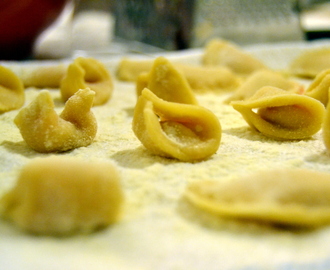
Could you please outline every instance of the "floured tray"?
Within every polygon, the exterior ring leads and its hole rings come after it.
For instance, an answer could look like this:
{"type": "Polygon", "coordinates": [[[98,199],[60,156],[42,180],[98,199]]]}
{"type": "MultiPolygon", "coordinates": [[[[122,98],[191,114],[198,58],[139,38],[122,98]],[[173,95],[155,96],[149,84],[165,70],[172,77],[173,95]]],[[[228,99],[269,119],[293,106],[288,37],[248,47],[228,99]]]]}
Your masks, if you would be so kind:
{"type": "MultiPolygon", "coordinates": [[[[326,226],[312,230],[280,228],[250,221],[226,220],[194,208],[183,197],[184,190],[189,183],[200,180],[230,181],[231,179],[264,169],[289,168],[302,168],[313,169],[324,172],[330,172],[330,157],[326,152],[320,131],[310,139],[294,141],[277,141],[268,138],[250,128],[239,113],[230,106],[222,103],[229,94],[198,94],[197,98],[201,105],[212,111],[219,118],[222,128],[221,144],[216,154],[204,161],[191,163],[155,156],[143,147],[132,131],[132,120],[136,97],[134,83],[116,81],[112,99],[104,105],[91,108],[98,122],[98,130],[95,140],[91,145],[60,154],[92,160],[97,158],[112,162],[119,170],[126,199],[122,219],[117,223],[105,229],[86,235],[75,235],[67,237],[36,236],[20,231],[10,222],[0,220],[0,253],[1,269],[50,270],[65,269],[69,270],[142,269],[215,269],[229,270],[290,269],[319,269],[326,270],[330,268],[330,227],[326,226]]],[[[15,110],[0,115],[0,196],[15,184],[19,170],[32,159],[50,155],[35,152],[26,145],[13,121],[19,111],[15,110]]],[[[252,46],[245,49],[274,69],[285,69],[290,61],[304,49],[311,46],[322,46],[325,42],[318,43],[294,43],[252,46]]],[[[200,63],[202,49],[163,54],[173,61],[189,63],[200,63]]],[[[114,77],[116,68],[121,56],[115,58],[104,55],[97,58],[105,63],[114,77]]],[[[33,62],[18,63],[3,63],[17,72],[24,68],[55,63],[33,62]]],[[[58,89],[51,89],[57,112],[62,111],[63,107],[58,89]]],[[[30,103],[38,94],[40,90],[31,87],[26,90],[26,104],[30,103]]],[[[143,58],[152,56],[138,56],[143,58]]]]}

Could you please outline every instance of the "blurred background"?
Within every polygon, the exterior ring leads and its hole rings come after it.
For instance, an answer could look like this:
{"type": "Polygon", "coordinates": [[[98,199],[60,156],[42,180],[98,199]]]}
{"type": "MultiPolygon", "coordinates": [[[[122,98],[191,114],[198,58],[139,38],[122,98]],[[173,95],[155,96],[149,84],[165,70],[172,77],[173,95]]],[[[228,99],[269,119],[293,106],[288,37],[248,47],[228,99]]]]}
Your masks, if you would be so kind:
{"type": "Polygon", "coordinates": [[[290,42],[330,38],[330,0],[324,0],[222,0],[72,0],[0,0],[0,59],[13,60],[38,59],[55,59],[66,58],[81,54],[91,55],[96,54],[102,55],[121,54],[129,52],[144,53],[179,50],[202,47],[211,39],[216,37],[229,40],[243,46],[258,43],[290,42]]]}

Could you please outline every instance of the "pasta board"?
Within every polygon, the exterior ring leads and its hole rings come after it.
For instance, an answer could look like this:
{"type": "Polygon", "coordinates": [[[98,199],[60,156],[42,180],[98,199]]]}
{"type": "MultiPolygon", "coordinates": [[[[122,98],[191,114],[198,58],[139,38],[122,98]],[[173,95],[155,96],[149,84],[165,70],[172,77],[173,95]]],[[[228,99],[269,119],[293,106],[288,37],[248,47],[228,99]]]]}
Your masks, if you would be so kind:
{"type": "MultiPolygon", "coordinates": [[[[289,141],[278,141],[272,140],[252,130],[237,111],[230,106],[222,104],[229,94],[214,94],[210,93],[196,96],[201,105],[213,111],[220,121],[222,128],[222,137],[220,146],[216,154],[204,161],[190,163],[154,156],[143,147],[132,131],[132,118],[136,100],[134,83],[115,81],[113,97],[107,104],[92,108],[98,122],[98,131],[94,142],[89,146],[58,154],[80,157],[88,160],[101,159],[114,164],[119,170],[126,199],[122,219],[117,223],[105,229],[86,235],[76,235],[62,238],[30,235],[19,230],[10,223],[0,220],[0,254],[1,268],[10,270],[17,269],[80,269],[128,269],[192,269],[254,270],[265,269],[330,269],[330,226],[311,230],[293,230],[256,223],[227,220],[197,210],[184,200],[182,196],[187,184],[200,180],[226,181],[260,170],[292,167],[313,169],[330,173],[330,157],[326,152],[319,132],[309,140],[289,141]]],[[[13,122],[18,110],[0,114],[0,196],[14,185],[20,168],[36,157],[43,157],[49,155],[37,153],[27,147],[13,122]]],[[[293,43],[251,46],[245,49],[275,69],[284,69],[293,58],[305,48],[325,44],[321,43],[293,43]]],[[[199,63],[202,51],[198,49],[165,54],[170,60],[188,63],[199,63]]],[[[36,61],[21,63],[3,63],[18,72],[21,68],[50,64],[36,61]]],[[[100,58],[114,75],[120,57],[104,57],[100,58]]],[[[58,89],[51,89],[57,112],[62,111],[63,107],[58,89]]],[[[26,105],[39,94],[40,89],[28,88],[26,92],[26,105]]]]}

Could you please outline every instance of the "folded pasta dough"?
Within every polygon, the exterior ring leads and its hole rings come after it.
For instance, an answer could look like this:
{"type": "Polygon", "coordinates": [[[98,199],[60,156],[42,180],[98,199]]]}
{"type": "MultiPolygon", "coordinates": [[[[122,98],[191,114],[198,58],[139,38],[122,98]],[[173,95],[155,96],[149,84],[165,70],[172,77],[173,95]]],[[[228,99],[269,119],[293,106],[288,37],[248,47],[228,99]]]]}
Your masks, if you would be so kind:
{"type": "MultiPolygon", "coordinates": [[[[187,80],[190,86],[193,90],[197,92],[218,91],[231,91],[237,88],[241,84],[241,79],[236,75],[228,68],[220,66],[214,67],[191,65],[176,62],[172,63],[174,67],[182,73],[187,80]]],[[[123,58],[119,64],[117,71],[117,76],[119,80],[128,81],[136,81],[141,74],[150,72],[154,62],[153,60],[134,60],[123,58]]]]}
{"type": "Polygon", "coordinates": [[[48,90],[42,90],[34,101],[20,111],[15,118],[14,121],[20,132],[24,140],[30,147],[36,151],[44,153],[51,152],[61,152],[70,150],[76,148],[90,145],[96,136],[97,128],[97,123],[94,115],[91,110],[95,93],[91,90],[87,88],[78,91],[67,101],[61,114],[59,116],[55,110],[53,101],[48,90]]]}
{"type": "Polygon", "coordinates": [[[330,223],[330,174],[306,169],[274,169],[252,173],[235,179],[222,182],[213,180],[196,182],[188,185],[183,195],[195,206],[211,213],[229,218],[236,218],[246,220],[252,220],[292,226],[318,226],[330,223]]]}
{"type": "Polygon", "coordinates": [[[291,63],[289,67],[290,73],[294,75],[304,77],[313,78],[322,71],[326,69],[330,69],[330,47],[322,47],[320,48],[316,48],[308,49],[304,51],[295,58],[291,63]]]}
{"type": "Polygon", "coordinates": [[[137,95],[139,96],[144,88],[147,88],[160,98],[167,101],[174,102],[189,104],[199,104],[192,90],[183,74],[174,67],[169,60],[164,57],[158,57],[154,62],[150,72],[147,76],[142,73],[142,79],[140,78],[140,82],[146,77],[145,85],[142,83],[137,83],[137,95]]]}
{"type": "Polygon", "coordinates": [[[25,231],[37,234],[60,235],[71,234],[79,232],[90,232],[96,229],[110,225],[118,220],[123,202],[124,197],[120,182],[120,176],[116,168],[110,163],[98,161],[83,160],[76,157],[60,156],[50,156],[45,158],[36,158],[24,166],[20,172],[16,185],[0,199],[2,212],[2,216],[13,222],[16,226],[25,231]]]}
{"type": "Polygon", "coordinates": [[[132,128],[136,136],[146,148],[156,155],[174,158],[184,161],[195,161],[205,159],[214,154],[219,148],[221,136],[221,127],[218,118],[210,111],[198,105],[184,104],[165,101],[159,98],[146,88],[142,92],[137,102],[134,113],[132,128]]]}
{"type": "Polygon", "coordinates": [[[297,82],[290,80],[281,74],[277,72],[269,70],[258,70],[253,73],[247,77],[245,81],[235,91],[226,101],[226,103],[237,100],[245,100],[249,98],[255,94],[259,89],[265,86],[270,86],[277,87],[284,90],[295,93],[303,93],[304,89],[303,85],[297,82]]]}
{"type": "Polygon", "coordinates": [[[22,82],[20,78],[12,71],[8,68],[0,65],[0,113],[1,113],[21,108],[24,104],[25,100],[25,96],[24,87],[22,82]]]}
{"type": "Polygon", "coordinates": [[[329,98],[330,84],[330,69],[326,69],[318,74],[316,76],[305,92],[306,95],[316,99],[323,103],[325,107],[326,106],[327,106],[329,98]]]}
{"type": "Polygon", "coordinates": [[[326,109],[325,117],[322,128],[322,133],[323,141],[325,145],[327,151],[330,152],[330,106],[327,106],[326,109]]]}
{"type": "Polygon", "coordinates": [[[102,105],[108,101],[111,98],[114,86],[111,75],[104,65],[99,61],[93,58],[88,58],[78,57],[70,64],[66,73],[64,77],[61,82],[60,87],[61,95],[64,102],[70,98],[76,92],[81,89],[89,88],[95,92],[95,96],[93,105],[102,105]]]}
{"type": "Polygon", "coordinates": [[[317,100],[304,95],[289,93],[288,92],[275,87],[263,87],[254,94],[250,99],[243,101],[234,101],[230,104],[239,112],[240,112],[249,125],[257,130],[266,136],[277,139],[289,140],[294,139],[304,139],[310,137],[321,129],[325,113],[325,109],[322,103],[317,100]]]}
{"type": "Polygon", "coordinates": [[[219,39],[213,39],[206,45],[202,59],[202,64],[209,66],[223,66],[227,67],[237,74],[241,76],[246,76],[260,69],[267,69],[268,67],[258,59],[244,51],[235,44],[225,40],[219,39]]]}

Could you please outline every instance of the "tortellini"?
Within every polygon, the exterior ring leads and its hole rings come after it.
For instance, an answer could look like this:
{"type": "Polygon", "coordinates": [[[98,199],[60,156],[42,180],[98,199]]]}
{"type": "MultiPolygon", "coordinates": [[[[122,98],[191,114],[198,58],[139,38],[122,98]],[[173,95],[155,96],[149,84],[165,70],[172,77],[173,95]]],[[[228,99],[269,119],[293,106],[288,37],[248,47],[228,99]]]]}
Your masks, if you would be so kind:
{"type": "Polygon", "coordinates": [[[245,101],[234,101],[230,104],[239,112],[240,112],[248,124],[266,136],[277,139],[288,140],[301,139],[305,139],[310,137],[321,129],[325,113],[325,109],[322,103],[308,96],[290,93],[275,87],[263,87],[258,91],[249,99],[245,101]]]}
{"type": "Polygon", "coordinates": [[[132,126],[134,133],[144,146],[156,155],[178,159],[182,161],[196,161],[206,159],[215,153],[219,148],[221,137],[221,126],[217,117],[210,111],[198,105],[184,104],[165,101],[159,98],[146,88],[142,92],[138,100],[135,108],[132,126]]]}
{"type": "Polygon", "coordinates": [[[72,95],[80,89],[89,88],[95,92],[95,97],[93,105],[100,105],[104,104],[111,98],[114,86],[111,75],[104,65],[99,61],[92,58],[88,58],[78,57],[70,64],[64,77],[61,82],[60,86],[60,90],[62,98],[64,102],[69,99],[72,95]]]}
{"type": "MultiPolygon", "coordinates": [[[[197,92],[218,91],[230,91],[236,89],[236,87],[240,85],[241,81],[240,78],[236,75],[228,68],[220,66],[215,67],[209,66],[202,66],[192,65],[181,63],[174,62],[173,66],[184,75],[192,89],[197,92]]],[[[132,60],[125,58],[120,63],[118,67],[117,74],[119,80],[128,81],[136,81],[139,75],[143,73],[149,73],[155,61],[149,60],[132,60]]]]}
{"type": "Polygon", "coordinates": [[[242,84],[226,101],[228,104],[230,101],[241,100],[245,100],[249,98],[255,94],[259,89],[265,86],[270,86],[277,87],[284,90],[295,93],[303,93],[304,87],[300,83],[290,80],[279,73],[274,71],[268,70],[258,70],[249,76],[242,84]]]}
{"type": "Polygon", "coordinates": [[[234,44],[228,41],[219,39],[212,39],[206,46],[202,61],[203,64],[209,66],[224,66],[229,68],[235,73],[241,76],[247,76],[258,70],[268,68],[266,65],[256,58],[244,51],[234,44]]]}
{"type": "Polygon", "coordinates": [[[22,82],[18,76],[12,71],[8,68],[0,65],[0,113],[6,112],[12,110],[19,109],[24,105],[25,99],[24,87],[22,82]]]}
{"type": "Polygon", "coordinates": [[[307,89],[305,94],[318,100],[324,104],[324,106],[327,106],[329,98],[330,84],[330,68],[319,73],[312,82],[307,89]]]}
{"type": "Polygon", "coordinates": [[[275,169],[256,172],[236,179],[225,181],[206,180],[193,183],[187,186],[184,196],[195,206],[216,215],[228,218],[235,218],[243,220],[252,220],[292,226],[318,226],[330,223],[330,174],[304,169],[293,169],[275,169]]]}
{"type": "Polygon", "coordinates": [[[309,49],[304,51],[295,58],[291,63],[289,69],[290,73],[297,76],[313,78],[321,72],[326,69],[330,69],[330,47],[322,47],[320,48],[315,48],[309,49]]]}
{"type": "Polygon", "coordinates": [[[24,140],[30,147],[36,151],[45,153],[48,152],[58,152],[67,151],[76,148],[90,145],[96,136],[97,128],[97,123],[94,115],[91,110],[95,93],[91,90],[87,88],[78,91],[67,101],[61,115],[57,114],[54,108],[54,103],[48,90],[42,90],[34,101],[20,111],[13,121],[19,129],[24,140]]]}
{"type": "Polygon", "coordinates": [[[89,232],[98,228],[107,226],[117,221],[119,217],[124,200],[124,196],[120,182],[120,176],[116,168],[111,164],[99,161],[90,161],[82,160],[76,157],[55,156],[51,156],[46,158],[38,158],[33,160],[22,168],[15,187],[4,195],[1,199],[2,216],[11,221],[18,227],[23,230],[31,233],[53,235],[62,235],[80,232],[89,232]]]}
{"type": "Polygon", "coordinates": [[[174,102],[190,104],[196,104],[198,103],[186,79],[165,57],[160,57],[155,60],[151,70],[148,75],[142,74],[143,78],[147,77],[145,84],[141,83],[137,83],[137,91],[138,97],[145,87],[146,87],[150,90],[156,95],[160,98],[170,102],[174,102]],[[144,87],[141,90],[140,87],[144,87]]]}

